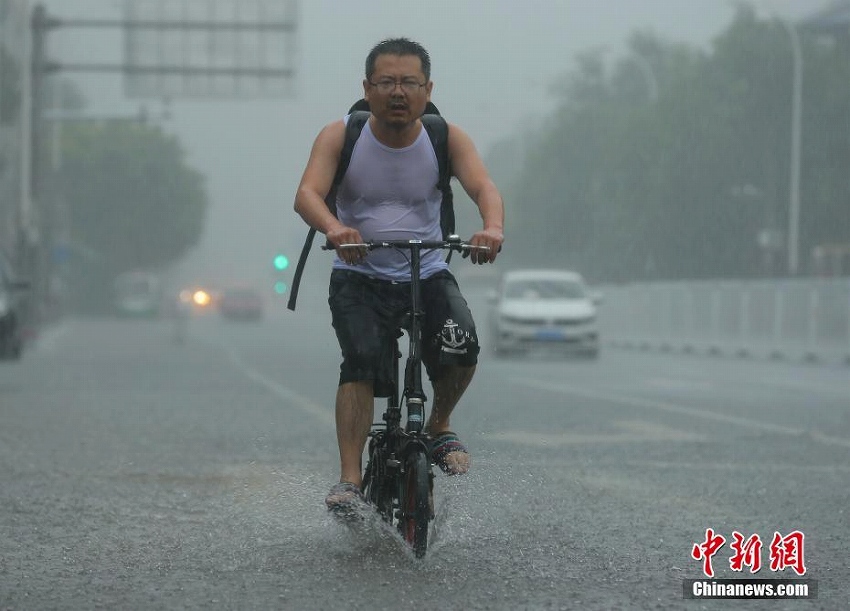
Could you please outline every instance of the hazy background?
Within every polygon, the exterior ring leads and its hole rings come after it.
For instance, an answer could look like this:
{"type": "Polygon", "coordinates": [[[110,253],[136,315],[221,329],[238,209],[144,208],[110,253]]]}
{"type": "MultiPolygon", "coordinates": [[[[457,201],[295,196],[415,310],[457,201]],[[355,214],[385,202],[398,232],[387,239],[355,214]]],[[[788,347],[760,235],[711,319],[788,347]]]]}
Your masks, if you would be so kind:
{"type": "MultiPolygon", "coordinates": [[[[205,174],[211,202],[203,240],[180,267],[185,280],[226,277],[266,280],[274,251],[282,251],[295,259],[307,228],[292,210],[293,196],[313,140],[323,125],[339,118],[362,92],[363,64],[370,47],[385,37],[406,36],[421,42],[432,54],[433,99],[445,117],[469,131],[485,158],[490,147],[500,139],[542,122],[556,102],[549,89],[569,70],[576,53],[593,48],[607,48],[615,59],[634,29],[651,30],[666,39],[708,47],[713,37],[730,24],[735,4],[726,0],[516,0],[436,0],[426,3],[403,0],[369,0],[365,2],[301,0],[299,21],[297,74],[293,97],[274,99],[175,99],[170,104],[170,118],[160,120],[164,130],[178,135],[188,153],[189,163],[205,174]]],[[[50,53],[60,62],[121,63],[123,36],[119,29],[58,28],[50,33],[50,53]]],[[[159,100],[133,100],[125,98],[120,74],[64,74],[80,86],[91,112],[107,114],[136,113],[143,103],[156,121],[163,108],[159,100]]],[[[116,0],[51,0],[44,3],[51,15],[58,17],[120,18],[123,3],[116,0]]],[[[809,14],[826,4],[815,0],[762,0],[757,6],[793,18],[809,14]]],[[[526,206],[534,202],[507,202],[508,206],[526,206]]]]}

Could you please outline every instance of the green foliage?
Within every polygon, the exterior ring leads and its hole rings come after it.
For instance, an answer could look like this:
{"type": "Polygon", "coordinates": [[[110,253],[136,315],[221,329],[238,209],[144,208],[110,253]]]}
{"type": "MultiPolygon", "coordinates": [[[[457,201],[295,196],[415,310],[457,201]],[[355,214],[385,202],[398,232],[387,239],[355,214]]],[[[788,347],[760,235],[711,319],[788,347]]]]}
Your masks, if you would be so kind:
{"type": "MultiPolygon", "coordinates": [[[[779,21],[759,21],[750,7],[741,5],[734,21],[714,42],[710,53],[663,41],[647,32],[634,33],[625,56],[610,66],[601,50],[580,55],[561,92],[559,109],[547,121],[544,129],[527,144],[522,170],[501,176],[494,170],[496,182],[510,181],[506,199],[521,206],[521,214],[509,215],[507,250],[523,263],[576,267],[595,280],[755,276],[784,271],[784,265],[769,266],[756,238],[763,229],[786,231],[789,194],[792,98],[792,50],[788,33],[779,21]]],[[[804,54],[801,249],[802,262],[817,243],[850,241],[850,183],[845,179],[850,158],[850,59],[841,45],[824,45],[801,32],[804,54]]],[[[777,264],[786,258],[784,251],[773,252],[777,264]]]]}
{"type": "Polygon", "coordinates": [[[176,261],[200,240],[208,201],[203,176],[186,164],[185,155],[176,137],[164,134],[158,128],[126,122],[103,122],[105,123],[70,125],[63,130],[63,191],[68,204],[71,241],[99,258],[99,267],[112,275],[135,268],[161,269],[176,261]]]}
{"type": "Polygon", "coordinates": [[[17,119],[20,105],[20,67],[18,63],[7,50],[3,44],[0,44],[0,125],[13,123],[17,119]]]}

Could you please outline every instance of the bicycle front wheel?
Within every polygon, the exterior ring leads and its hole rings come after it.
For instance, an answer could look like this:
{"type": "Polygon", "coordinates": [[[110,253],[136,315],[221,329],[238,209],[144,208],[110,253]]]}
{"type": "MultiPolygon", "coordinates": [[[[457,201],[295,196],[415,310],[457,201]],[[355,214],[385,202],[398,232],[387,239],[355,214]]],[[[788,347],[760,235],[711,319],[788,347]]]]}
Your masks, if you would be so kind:
{"type": "Polygon", "coordinates": [[[403,538],[413,550],[416,557],[424,557],[427,549],[429,523],[431,516],[431,481],[430,462],[424,450],[411,452],[405,463],[405,470],[400,499],[401,512],[398,527],[403,538]]]}
{"type": "Polygon", "coordinates": [[[382,519],[391,524],[393,515],[393,502],[394,498],[392,484],[388,480],[386,470],[386,456],[383,449],[370,445],[369,460],[364,474],[363,485],[364,495],[369,503],[377,510],[382,519]]]}

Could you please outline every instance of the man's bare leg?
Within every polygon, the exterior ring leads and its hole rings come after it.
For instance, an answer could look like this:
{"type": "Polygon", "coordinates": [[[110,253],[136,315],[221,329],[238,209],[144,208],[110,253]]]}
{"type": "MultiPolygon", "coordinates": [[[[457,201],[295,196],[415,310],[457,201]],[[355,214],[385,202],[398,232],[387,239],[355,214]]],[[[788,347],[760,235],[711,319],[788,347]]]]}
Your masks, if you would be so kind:
{"type": "MultiPolygon", "coordinates": [[[[475,366],[464,367],[458,366],[446,367],[442,376],[434,383],[434,398],[433,407],[426,426],[426,430],[433,435],[450,430],[450,417],[456,405],[469,385],[476,370],[475,366]]],[[[462,452],[451,452],[446,456],[445,460],[453,473],[460,474],[468,471],[470,464],[469,454],[462,452]]]]}
{"type": "Polygon", "coordinates": [[[359,487],[362,483],[362,454],[373,421],[374,411],[373,383],[368,381],[342,383],[338,388],[336,400],[336,424],[341,468],[340,473],[340,481],[354,483],[359,487]]]}

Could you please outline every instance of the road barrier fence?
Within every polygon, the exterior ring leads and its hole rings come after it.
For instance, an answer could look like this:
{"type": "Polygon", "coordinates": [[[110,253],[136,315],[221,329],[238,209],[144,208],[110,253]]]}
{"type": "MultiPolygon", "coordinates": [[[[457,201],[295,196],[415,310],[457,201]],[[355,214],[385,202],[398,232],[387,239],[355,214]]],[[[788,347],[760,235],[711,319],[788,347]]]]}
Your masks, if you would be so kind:
{"type": "Polygon", "coordinates": [[[665,350],[810,361],[839,361],[850,365],[850,277],[828,278],[813,277],[749,281],[735,280],[656,282],[599,286],[604,298],[599,314],[602,337],[608,344],[621,347],[665,350]]]}

